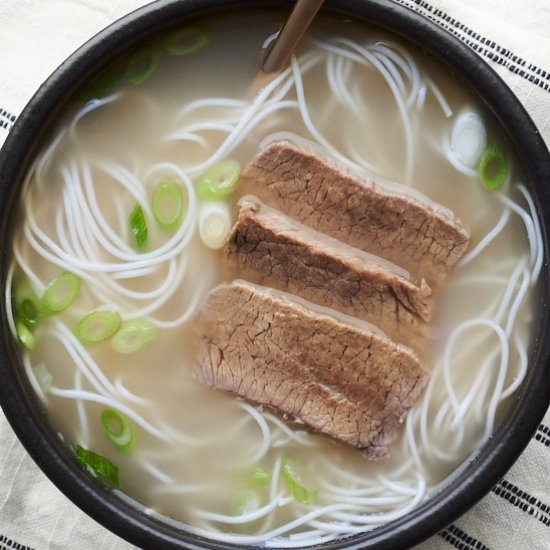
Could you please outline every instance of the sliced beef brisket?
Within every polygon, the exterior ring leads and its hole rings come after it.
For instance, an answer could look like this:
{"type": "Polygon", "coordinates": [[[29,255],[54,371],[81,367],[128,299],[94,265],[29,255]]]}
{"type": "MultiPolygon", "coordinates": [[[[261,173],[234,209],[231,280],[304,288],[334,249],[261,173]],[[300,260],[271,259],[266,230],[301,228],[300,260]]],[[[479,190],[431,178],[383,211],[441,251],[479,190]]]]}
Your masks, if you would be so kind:
{"type": "Polygon", "coordinates": [[[384,258],[405,268],[417,279],[425,278],[432,287],[441,284],[467,249],[469,234],[450,211],[423,196],[397,184],[378,183],[359,176],[316,153],[287,141],[278,141],[267,145],[243,171],[244,176],[255,180],[257,193],[262,200],[295,219],[338,240],[384,258]]]}
{"type": "Polygon", "coordinates": [[[199,381],[215,388],[231,392],[249,401],[272,409],[290,420],[359,448],[371,459],[384,458],[388,453],[387,445],[397,437],[400,425],[427,383],[428,373],[421,366],[415,354],[407,348],[393,342],[366,324],[348,323],[317,311],[306,303],[279,292],[243,282],[220,285],[209,294],[198,320],[199,344],[197,365],[194,374],[199,381]]]}
{"type": "Polygon", "coordinates": [[[258,202],[250,198],[242,200],[238,219],[233,227],[225,247],[225,253],[239,276],[298,295],[317,304],[328,306],[376,325],[394,339],[420,350],[425,341],[432,305],[429,297],[431,290],[424,281],[418,287],[406,277],[406,272],[384,260],[344,244],[313,230],[258,202]]]}

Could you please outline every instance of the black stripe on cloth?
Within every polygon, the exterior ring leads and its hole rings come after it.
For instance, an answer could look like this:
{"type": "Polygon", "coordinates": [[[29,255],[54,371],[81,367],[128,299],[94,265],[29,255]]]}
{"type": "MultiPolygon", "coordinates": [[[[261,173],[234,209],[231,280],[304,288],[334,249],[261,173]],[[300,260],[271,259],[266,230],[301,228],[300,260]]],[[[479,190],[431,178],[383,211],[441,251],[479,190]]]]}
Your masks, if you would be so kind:
{"type": "Polygon", "coordinates": [[[0,535],[0,550],[33,550],[31,547],[23,545],[14,541],[3,535],[0,535]]]}
{"type": "Polygon", "coordinates": [[[533,438],[547,447],[550,447],[550,427],[540,424],[533,438]]]}
{"type": "Polygon", "coordinates": [[[2,117],[12,122],[12,123],[16,120],[16,116],[1,108],[0,109],[0,117],[2,117]]]}
{"type": "Polygon", "coordinates": [[[472,537],[465,532],[454,525],[450,525],[444,530],[439,533],[439,536],[444,540],[459,550],[490,550],[489,548],[476,539],[472,537]]]}
{"type": "Polygon", "coordinates": [[[493,490],[494,493],[519,509],[538,520],[546,526],[550,526],[550,506],[543,503],[535,497],[527,493],[506,480],[502,480],[493,490]]]}
{"type": "Polygon", "coordinates": [[[4,109],[0,108],[0,128],[10,130],[17,117],[4,109]]]}
{"type": "Polygon", "coordinates": [[[491,40],[481,35],[438,8],[436,8],[424,0],[394,0],[398,3],[410,8],[414,9],[443,28],[447,30],[466,44],[479,54],[506,68],[511,72],[527,80],[545,91],[550,91],[550,71],[545,70],[531,63],[491,40]]]}

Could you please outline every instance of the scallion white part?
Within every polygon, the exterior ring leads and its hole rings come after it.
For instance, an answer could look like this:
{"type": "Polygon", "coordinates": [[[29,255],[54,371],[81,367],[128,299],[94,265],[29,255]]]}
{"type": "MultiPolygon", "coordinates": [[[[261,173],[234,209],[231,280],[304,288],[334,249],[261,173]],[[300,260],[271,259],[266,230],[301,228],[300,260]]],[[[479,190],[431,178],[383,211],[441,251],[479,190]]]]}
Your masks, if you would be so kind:
{"type": "Polygon", "coordinates": [[[209,202],[200,205],[198,221],[199,227],[199,233],[202,241],[206,247],[216,250],[222,248],[225,242],[231,226],[231,217],[229,209],[225,202],[209,202]]]}
{"type": "Polygon", "coordinates": [[[47,393],[53,381],[53,376],[46,367],[44,363],[40,363],[33,367],[33,372],[43,392],[47,393]]]}
{"type": "Polygon", "coordinates": [[[237,496],[232,505],[232,511],[235,516],[245,516],[252,513],[256,512],[260,508],[261,504],[261,500],[259,494],[254,491],[247,491],[237,496]]]}
{"type": "Polygon", "coordinates": [[[468,167],[473,168],[477,166],[487,145],[487,135],[485,127],[481,118],[476,112],[469,110],[465,110],[458,114],[455,120],[452,128],[450,144],[451,151],[460,162],[468,167]]]}

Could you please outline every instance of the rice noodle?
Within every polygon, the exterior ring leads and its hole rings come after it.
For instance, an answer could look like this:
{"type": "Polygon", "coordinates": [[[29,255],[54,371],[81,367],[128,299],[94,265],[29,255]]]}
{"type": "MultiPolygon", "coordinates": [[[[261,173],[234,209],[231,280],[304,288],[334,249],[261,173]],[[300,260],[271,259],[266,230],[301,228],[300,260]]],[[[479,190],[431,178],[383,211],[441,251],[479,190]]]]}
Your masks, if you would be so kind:
{"type": "Polygon", "coordinates": [[[108,398],[101,395],[86,391],[78,390],[63,389],[52,386],[48,392],[55,396],[63,398],[87,401],[98,403],[119,410],[150,434],[164,441],[170,441],[170,435],[163,432],[152,425],[130,408],[114,399],[108,398]]]}

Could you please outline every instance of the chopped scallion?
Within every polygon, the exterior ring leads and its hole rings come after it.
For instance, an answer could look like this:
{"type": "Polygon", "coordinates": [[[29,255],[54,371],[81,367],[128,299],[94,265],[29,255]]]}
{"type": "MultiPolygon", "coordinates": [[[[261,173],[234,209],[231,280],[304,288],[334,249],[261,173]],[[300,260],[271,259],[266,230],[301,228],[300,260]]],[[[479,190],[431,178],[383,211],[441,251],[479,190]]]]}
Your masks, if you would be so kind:
{"type": "Polygon", "coordinates": [[[251,477],[250,478],[249,485],[253,487],[258,487],[265,486],[270,480],[270,475],[264,468],[260,467],[256,467],[251,477]]]}
{"type": "Polygon", "coordinates": [[[281,467],[287,488],[295,500],[304,504],[310,504],[316,497],[316,490],[312,489],[306,488],[305,484],[297,470],[295,464],[287,458],[283,459],[281,467]]]}
{"type": "Polygon", "coordinates": [[[135,441],[133,430],[127,419],[121,414],[119,412],[112,409],[104,409],[99,417],[105,433],[108,438],[120,451],[127,452],[131,450],[135,441]]]}
{"type": "Polygon", "coordinates": [[[166,231],[174,231],[181,223],[183,210],[184,200],[180,187],[176,181],[168,179],[161,181],[154,190],[152,201],[152,206],[153,214],[160,228],[166,231]]]}
{"type": "Polygon", "coordinates": [[[237,496],[233,503],[231,508],[233,515],[237,516],[241,516],[246,515],[255,511],[259,509],[261,505],[261,500],[259,495],[254,492],[250,491],[241,494],[237,496]]]}
{"type": "Polygon", "coordinates": [[[75,455],[78,462],[88,470],[91,474],[112,485],[120,489],[121,487],[121,482],[118,467],[107,459],[100,455],[84,448],[77,444],[75,446],[75,455]]]}
{"type": "Polygon", "coordinates": [[[223,202],[218,202],[214,203],[204,203],[200,205],[199,214],[199,232],[201,239],[205,246],[214,250],[222,248],[224,245],[231,227],[231,218],[228,206],[223,202]]]}
{"type": "Polygon", "coordinates": [[[147,224],[143,210],[139,204],[136,205],[129,218],[129,222],[131,230],[136,242],[137,248],[141,250],[147,245],[148,237],[148,229],[147,224]]]}
{"type": "Polygon", "coordinates": [[[46,288],[41,300],[42,310],[42,314],[50,316],[55,315],[67,309],[74,301],[78,293],[80,286],[80,278],[70,272],[65,272],[51,281],[46,288]]]}
{"type": "Polygon", "coordinates": [[[44,363],[40,363],[33,368],[33,372],[37,381],[41,388],[44,393],[47,393],[53,381],[53,376],[48,370],[44,363]]]}
{"type": "Polygon", "coordinates": [[[451,149],[460,162],[469,167],[474,167],[478,164],[487,144],[487,134],[481,117],[475,111],[465,110],[458,115],[452,128],[451,141],[451,149]]]}
{"type": "Polygon", "coordinates": [[[136,52],[129,60],[125,72],[125,78],[128,83],[132,85],[137,85],[144,81],[152,74],[158,63],[160,55],[157,49],[149,47],[136,52]]]}
{"type": "Polygon", "coordinates": [[[113,337],[111,343],[113,348],[120,353],[131,353],[140,350],[152,342],[158,336],[158,329],[153,323],[145,319],[138,319],[125,322],[113,337]]]}
{"type": "Polygon", "coordinates": [[[485,187],[490,190],[495,190],[501,188],[506,180],[508,173],[508,162],[503,152],[498,147],[492,146],[485,150],[481,158],[479,166],[479,175],[482,182],[485,187]]]}
{"type": "Polygon", "coordinates": [[[28,282],[19,282],[14,285],[14,305],[16,317],[24,322],[28,327],[32,329],[39,323],[41,315],[39,300],[28,282]]]}
{"type": "Polygon", "coordinates": [[[169,35],[165,43],[165,48],[168,53],[176,56],[187,55],[197,52],[205,46],[210,40],[210,33],[207,27],[200,25],[193,25],[177,30],[169,35]]]}
{"type": "Polygon", "coordinates": [[[19,319],[16,323],[16,331],[19,339],[23,344],[26,348],[32,351],[36,345],[36,338],[30,330],[23,321],[19,319]]]}
{"type": "Polygon", "coordinates": [[[120,69],[112,69],[107,72],[103,73],[93,80],[85,91],[82,98],[85,102],[96,99],[100,99],[108,95],[113,89],[120,75],[120,69]]]}
{"type": "Polygon", "coordinates": [[[102,309],[93,311],[89,313],[79,321],[75,328],[75,333],[78,339],[84,344],[90,344],[102,342],[117,333],[121,326],[122,322],[119,313],[113,310],[102,309]]]}
{"type": "Polygon", "coordinates": [[[196,191],[199,198],[208,201],[217,201],[225,198],[234,192],[237,186],[241,170],[241,166],[237,161],[228,159],[221,162],[215,165],[201,178],[196,187],[196,191]]]}
{"type": "Polygon", "coordinates": [[[38,303],[34,300],[30,298],[24,298],[17,309],[17,313],[20,319],[30,328],[31,328],[37,325],[40,319],[40,309],[38,303]]]}

